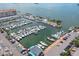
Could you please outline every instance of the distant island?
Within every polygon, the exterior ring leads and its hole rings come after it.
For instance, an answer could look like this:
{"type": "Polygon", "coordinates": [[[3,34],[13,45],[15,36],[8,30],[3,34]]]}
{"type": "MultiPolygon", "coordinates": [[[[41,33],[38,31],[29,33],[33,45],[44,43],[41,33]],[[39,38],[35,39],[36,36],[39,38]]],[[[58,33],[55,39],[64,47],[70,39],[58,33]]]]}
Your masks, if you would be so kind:
{"type": "Polygon", "coordinates": [[[36,4],[40,4],[38,3],[33,3],[36,4]]]}
{"type": "Polygon", "coordinates": [[[79,6],[79,4],[76,5],[79,6]]]}

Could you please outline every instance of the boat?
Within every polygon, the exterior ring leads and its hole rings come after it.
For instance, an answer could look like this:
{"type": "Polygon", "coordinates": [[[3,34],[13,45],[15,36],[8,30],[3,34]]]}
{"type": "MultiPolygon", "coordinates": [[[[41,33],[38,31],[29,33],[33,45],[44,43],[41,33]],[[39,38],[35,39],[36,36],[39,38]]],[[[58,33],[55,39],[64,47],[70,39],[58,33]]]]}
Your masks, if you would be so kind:
{"type": "Polygon", "coordinates": [[[41,44],[45,46],[48,46],[45,42],[41,41],[40,42],[41,44]]]}
{"type": "Polygon", "coordinates": [[[64,33],[64,31],[60,31],[60,32],[55,33],[57,34],[52,34],[51,36],[55,39],[57,39],[61,37],[64,33]]]}
{"type": "Polygon", "coordinates": [[[42,45],[41,44],[37,44],[37,46],[41,48],[42,45]]]}
{"type": "Polygon", "coordinates": [[[74,26],[73,26],[68,29],[70,31],[74,29],[74,26]]]}
{"type": "Polygon", "coordinates": [[[55,41],[55,39],[48,37],[46,38],[51,41],[55,41]]]}
{"type": "Polygon", "coordinates": [[[41,44],[37,44],[37,46],[44,49],[45,47],[41,44]]]}
{"type": "Polygon", "coordinates": [[[51,34],[52,38],[57,39],[59,38],[58,34],[52,34],[52,36],[51,34]]]}

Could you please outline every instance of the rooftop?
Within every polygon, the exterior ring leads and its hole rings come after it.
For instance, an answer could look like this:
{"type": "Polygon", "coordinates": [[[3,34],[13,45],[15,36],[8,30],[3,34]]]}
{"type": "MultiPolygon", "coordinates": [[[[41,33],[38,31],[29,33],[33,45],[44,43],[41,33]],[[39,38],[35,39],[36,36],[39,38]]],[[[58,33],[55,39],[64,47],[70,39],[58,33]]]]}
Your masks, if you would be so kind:
{"type": "Polygon", "coordinates": [[[0,10],[0,12],[15,12],[17,10],[15,9],[2,9],[4,10],[0,10]]]}
{"type": "Polygon", "coordinates": [[[29,48],[30,51],[28,52],[33,54],[32,55],[38,56],[42,51],[42,49],[40,48],[36,45],[29,48]]]}

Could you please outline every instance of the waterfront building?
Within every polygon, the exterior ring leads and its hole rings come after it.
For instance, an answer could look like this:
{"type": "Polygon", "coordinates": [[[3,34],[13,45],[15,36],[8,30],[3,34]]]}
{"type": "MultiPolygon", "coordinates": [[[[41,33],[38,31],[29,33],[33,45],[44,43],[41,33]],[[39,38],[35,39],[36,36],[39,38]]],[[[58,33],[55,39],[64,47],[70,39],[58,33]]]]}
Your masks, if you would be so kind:
{"type": "Polygon", "coordinates": [[[31,47],[30,46],[28,53],[29,55],[34,56],[38,56],[43,55],[43,50],[39,47],[36,45],[31,47]]]}
{"type": "Polygon", "coordinates": [[[12,16],[16,15],[16,10],[14,9],[8,9],[4,10],[0,10],[0,18],[5,17],[12,16]]]}

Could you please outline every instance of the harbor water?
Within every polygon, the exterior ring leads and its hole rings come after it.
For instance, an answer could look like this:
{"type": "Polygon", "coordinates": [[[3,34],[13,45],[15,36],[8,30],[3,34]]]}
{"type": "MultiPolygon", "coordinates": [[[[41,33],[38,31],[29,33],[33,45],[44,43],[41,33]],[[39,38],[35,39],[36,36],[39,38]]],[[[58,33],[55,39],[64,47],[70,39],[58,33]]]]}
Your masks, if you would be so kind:
{"type": "MultiPolygon", "coordinates": [[[[59,3],[61,4],[49,3],[45,3],[41,4],[43,3],[36,4],[32,3],[25,3],[27,4],[22,3],[24,4],[20,3],[21,4],[13,3],[8,3],[4,4],[5,3],[1,4],[0,5],[0,9],[12,9],[10,8],[14,9],[13,8],[17,10],[19,12],[20,11],[22,13],[30,13],[36,16],[41,16],[48,17],[52,19],[54,19],[54,18],[62,21],[62,30],[67,31],[69,27],[74,26],[79,26],[79,6],[78,5],[74,3],[75,4],[66,4],[62,3],[64,4],[59,3]]],[[[30,38],[29,37],[29,35],[27,38],[23,38],[26,39],[28,39],[28,40],[22,40],[23,43],[22,44],[27,47],[31,46],[37,43],[39,43],[37,42],[44,39],[44,42],[47,36],[48,35],[52,33],[50,32],[55,32],[53,33],[58,32],[56,31],[60,29],[55,29],[54,27],[52,31],[48,29],[44,30],[46,31],[41,32],[40,31],[38,36],[37,34],[37,37],[33,35],[30,36],[30,38]],[[32,41],[29,40],[30,39],[32,40],[33,39],[36,39],[32,41]],[[35,40],[37,40],[38,37],[38,41],[35,42],[35,40]],[[26,46],[27,45],[29,46],[26,46]]]]}
{"type": "Polygon", "coordinates": [[[64,4],[59,3],[61,4],[57,4],[53,3],[55,4],[51,3],[42,3],[44,4],[40,3],[39,4],[29,3],[23,4],[19,3],[21,4],[13,3],[8,3],[10,4],[7,3],[5,4],[0,4],[0,9],[5,9],[14,8],[18,11],[21,11],[23,13],[30,13],[37,16],[45,16],[50,18],[54,18],[62,20],[63,24],[63,29],[66,30],[71,26],[75,26],[73,25],[78,26],[79,24],[79,6],[76,4],[75,3],[71,4],[66,4],[62,3],[64,4]]]}

